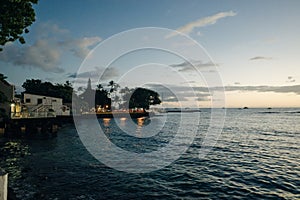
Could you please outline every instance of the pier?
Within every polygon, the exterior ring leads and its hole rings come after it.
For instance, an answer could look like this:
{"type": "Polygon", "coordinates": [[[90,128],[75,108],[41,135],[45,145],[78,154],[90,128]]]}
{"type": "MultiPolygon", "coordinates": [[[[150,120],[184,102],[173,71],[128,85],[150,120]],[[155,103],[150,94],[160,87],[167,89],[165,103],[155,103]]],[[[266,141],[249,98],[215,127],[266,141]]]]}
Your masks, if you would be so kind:
{"type": "MultiPolygon", "coordinates": [[[[53,136],[53,137],[57,136],[58,129],[65,124],[70,124],[74,123],[73,115],[61,115],[63,116],[31,117],[16,117],[8,119],[0,124],[0,136],[32,136],[36,135],[45,136],[53,136]]],[[[104,112],[98,113],[92,112],[94,113],[86,113],[74,116],[81,118],[89,118],[95,116],[98,118],[120,118],[129,117],[133,119],[144,117],[148,117],[150,116],[149,112],[104,112]]]]}
{"type": "Polygon", "coordinates": [[[57,120],[59,120],[59,118],[53,117],[52,118],[48,117],[49,118],[27,118],[11,119],[7,120],[0,125],[0,129],[1,135],[8,136],[32,136],[36,135],[45,136],[57,136],[58,128],[61,123],[57,120]]]}
{"type": "Polygon", "coordinates": [[[130,118],[134,119],[142,117],[149,117],[149,112],[101,112],[97,113],[89,113],[81,115],[84,116],[91,116],[96,115],[97,118],[115,118],[132,117],[130,118]]]}

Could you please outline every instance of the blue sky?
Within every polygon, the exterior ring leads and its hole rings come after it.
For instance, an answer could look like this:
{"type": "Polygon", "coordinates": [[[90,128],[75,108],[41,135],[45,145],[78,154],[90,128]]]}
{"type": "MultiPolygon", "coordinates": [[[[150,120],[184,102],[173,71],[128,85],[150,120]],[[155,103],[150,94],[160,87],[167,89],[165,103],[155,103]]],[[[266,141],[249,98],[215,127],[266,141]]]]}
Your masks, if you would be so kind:
{"type": "MultiPolygon", "coordinates": [[[[249,106],[256,107],[266,107],[287,106],[300,107],[300,63],[299,59],[300,45],[300,15],[299,11],[300,1],[294,0],[283,1],[269,0],[238,1],[168,0],[141,1],[135,0],[128,1],[114,0],[110,1],[90,0],[84,0],[64,1],[53,0],[49,1],[40,1],[35,7],[37,20],[30,28],[30,33],[25,36],[26,44],[20,46],[17,42],[6,46],[3,52],[0,52],[0,72],[8,76],[8,80],[19,88],[26,79],[35,78],[55,82],[64,82],[72,79],[86,56],[91,49],[115,34],[135,28],[148,27],[159,27],[177,30],[183,32],[202,45],[216,64],[226,90],[226,106],[231,107],[249,106]],[[269,90],[261,88],[265,85],[269,90]]],[[[131,64],[130,56],[126,59],[121,59],[115,63],[119,64],[117,71],[111,71],[107,78],[116,79],[128,70],[125,66],[131,64]]],[[[166,56],[162,56],[154,61],[170,65],[179,65],[182,60],[166,56]]],[[[206,102],[200,102],[204,106],[209,105],[209,94],[206,102]]],[[[203,87],[202,83],[192,85],[195,87],[203,87]]],[[[136,59],[141,58],[143,55],[136,53],[136,59]]],[[[145,56],[154,56],[151,52],[145,56]]]]}

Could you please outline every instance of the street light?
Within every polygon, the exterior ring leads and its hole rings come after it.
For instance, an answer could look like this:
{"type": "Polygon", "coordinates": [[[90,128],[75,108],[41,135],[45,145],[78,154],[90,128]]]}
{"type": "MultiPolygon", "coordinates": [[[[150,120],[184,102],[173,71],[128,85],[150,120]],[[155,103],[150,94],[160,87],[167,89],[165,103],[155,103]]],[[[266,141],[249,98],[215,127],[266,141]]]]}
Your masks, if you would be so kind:
{"type": "Polygon", "coordinates": [[[15,103],[11,103],[10,108],[11,106],[11,113],[15,113],[15,105],[16,107],[15,103]]]}

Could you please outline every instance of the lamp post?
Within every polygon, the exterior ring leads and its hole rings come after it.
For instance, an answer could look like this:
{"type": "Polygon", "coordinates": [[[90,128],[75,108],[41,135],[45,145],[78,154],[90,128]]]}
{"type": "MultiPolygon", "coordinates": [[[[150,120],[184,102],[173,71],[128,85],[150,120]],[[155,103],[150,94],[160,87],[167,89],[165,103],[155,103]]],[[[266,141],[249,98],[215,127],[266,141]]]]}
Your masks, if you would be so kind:
{"type": "Polygon", "coordinates": [[[13,118],[15,114],[16,106],[14,102],[12,104],[11,102],[10,109],[11,107],[10,112],[11,110],[10,114],[11,112],[11,118],[13,118]]]}

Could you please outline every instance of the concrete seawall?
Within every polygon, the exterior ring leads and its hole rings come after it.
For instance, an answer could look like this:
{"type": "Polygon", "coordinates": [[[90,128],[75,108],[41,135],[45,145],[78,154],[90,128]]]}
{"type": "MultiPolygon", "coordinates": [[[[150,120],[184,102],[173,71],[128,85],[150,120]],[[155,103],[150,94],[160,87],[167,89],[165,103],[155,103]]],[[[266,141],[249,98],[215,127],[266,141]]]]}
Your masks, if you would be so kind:
{"type": "Polygon", "coordinates": [[[8,183],[8,174],[0,168],[0,200],[7,200],[8,190],[7,191],[8,183]]]}

